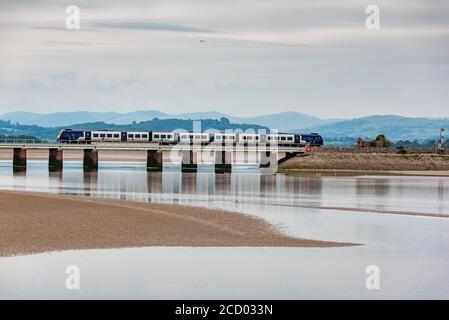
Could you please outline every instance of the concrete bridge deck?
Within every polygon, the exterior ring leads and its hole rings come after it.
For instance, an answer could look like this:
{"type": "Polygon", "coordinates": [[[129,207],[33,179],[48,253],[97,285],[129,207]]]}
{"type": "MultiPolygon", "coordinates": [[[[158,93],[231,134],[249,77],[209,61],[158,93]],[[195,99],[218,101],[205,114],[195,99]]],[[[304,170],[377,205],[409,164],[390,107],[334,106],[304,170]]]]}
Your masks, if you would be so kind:
{"type": "Polygon", "coordinates": [[[80,150],[90,150],[143,151],[151,150],[166,151],[170,151],[174,149],[191,150],[200,150],[221,151],[225,150],[229,151],[238,150],[254,151],[272,150],[276,150],[279,152],[295,152],[304,153],[306,148],[305,145],[287,146],[263,144],[250,144],[246,145],[240,144],[219,144],[211,143],[206,145],[194,144],[184,144],[180,143],[175,145],[162,145],[158,143],[112,143],[108,142],[91,144],[70,144],[48,143],[30,143],[10,142],[8,143],[0,141],[0,149],[13,149],[17,148],[28,149],[45,149],[80,150]]]}

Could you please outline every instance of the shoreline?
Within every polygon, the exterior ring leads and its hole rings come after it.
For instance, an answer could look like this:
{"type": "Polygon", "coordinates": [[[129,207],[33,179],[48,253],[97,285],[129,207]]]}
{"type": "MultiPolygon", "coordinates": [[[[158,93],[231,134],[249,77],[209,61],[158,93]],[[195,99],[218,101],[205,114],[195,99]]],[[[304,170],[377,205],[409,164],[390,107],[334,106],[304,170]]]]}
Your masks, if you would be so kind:
{"type": "Polygon", "coordinates": [[[108,249],[150,247],[288,247],[315,248],[344,247],[359,245],[356,244],[304,239],[285,235],[273,225],[261,219],[243,214],[220,210],[164,204],[133,202],[129,201],[79,197],[54,194],[8,191],[0,191],[0,257],[8,257],[58,251],[93,249],[108,249]]]}

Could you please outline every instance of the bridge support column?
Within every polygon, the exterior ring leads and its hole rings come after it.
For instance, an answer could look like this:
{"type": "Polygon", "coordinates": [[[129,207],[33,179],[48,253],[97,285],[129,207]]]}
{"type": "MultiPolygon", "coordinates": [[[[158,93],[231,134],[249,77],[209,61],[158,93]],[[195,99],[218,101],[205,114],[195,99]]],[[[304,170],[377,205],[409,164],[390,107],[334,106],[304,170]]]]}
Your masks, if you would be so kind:
{"type": "Polygon", "coordinates": [[[182,156],[182,172],[197,172],[197,152],[193,150],[184,150],[182,156]]]}
{"type": "Polygon", "coordinates": [[[148,150],[147,153],[147,170],[150,171],[154,172],[158,172],[162,171],[163,165],[163,153],[162,151],[152,150],[148,150]]]}
{"type": "Polygon", "coordinates": [[[278,164],[280,164],[296,156],[296,153],[289,152],[285,152],[283,153],[279,153],[279,157],[278,164]]]}
{"type": "Polygon", "coordinates": [[[264,151],[260,153],[260,168],[269,168],[272,163],[272,153],[269,151],[264,151]]]}
{"type": "Polygon", "coordinates": [[[279,156],[277,152],[273,151],[264,151],[260,153],[260,170],[263,175],[273,175],[277,173],[278,169],[278,158],[279,156]]]}
{"type": "Polygon", "coordinates": [[[216,151],[215,156],[215,172],[218,173],[228,173],[232,172],[232,157],[231,152],[223,151],[216,151]]]}
{"type": "Polygon", "coordinates": [[[13,153],[13,169],[16,171],[22,171],[26,170],[27,164],[27,150],[22,148],[14,148],[13,153]]]}
{"type": "Polygon", "coordinates": [[[98,170],[98,150],[86,149],[84,151],[84,159],[83,166],[86,171],[93,171],[98,170]]]}
{"type": "Polygon", "coordinates": [[[61,149],[60,149],[53,148],[49,149],[49,170],[52,171],[59,171],[63,169],[63,150],[61,149]]]}

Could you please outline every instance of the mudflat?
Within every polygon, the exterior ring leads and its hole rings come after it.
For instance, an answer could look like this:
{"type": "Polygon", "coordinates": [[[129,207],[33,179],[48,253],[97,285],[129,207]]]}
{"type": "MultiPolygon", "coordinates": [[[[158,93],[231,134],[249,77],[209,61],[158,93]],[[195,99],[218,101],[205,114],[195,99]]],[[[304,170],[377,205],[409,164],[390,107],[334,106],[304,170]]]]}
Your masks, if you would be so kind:
{"type": "Polygon", "coordinates": [[[350,246],[354,244],[294,238],[283,234],[274,226],[263,220],[242,214],[225,211],[175,205],[132,202],[117,200],[99,199],[51,194],[5,191],[0,191],[0,256],[12,256],[64,250],[137,247],[162,246],[197,247],[331,247],[350,246]]]}

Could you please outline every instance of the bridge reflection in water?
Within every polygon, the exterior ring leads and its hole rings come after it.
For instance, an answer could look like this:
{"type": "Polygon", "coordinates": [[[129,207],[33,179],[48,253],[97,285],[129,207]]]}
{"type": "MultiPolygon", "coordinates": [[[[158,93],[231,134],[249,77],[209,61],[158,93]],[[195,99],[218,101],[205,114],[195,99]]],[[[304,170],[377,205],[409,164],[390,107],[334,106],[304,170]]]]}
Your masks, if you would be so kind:
{"type": "Polygon", "coordinates": [[[200,168],[197,173],[184,173],[179,168],[161,172],[148,172],[143,166],[130,167],[128,163],[117,163],[110,166],[101,166],[99,170],[89,171],[83,170],[81,163],[71,163],[66,166],[63,171],[50,171],[44,161],[30,161],[27,171],[13,171],[11,164],[0,166],[0,189],[53,192],[71,195],[117,199],[134,201],[199,205],[214,206],[221,202],[233,205],[245,202],[262,204],[275,202],[285,204],[293,204],[293,200],[306,199],[311,192],[315,196],[321,193],[322,185],[322,179],[299,179],[282,175],[262,175],[259,168],[239,169],[239,173],[227,174],[219,174],[200,168]]]}

